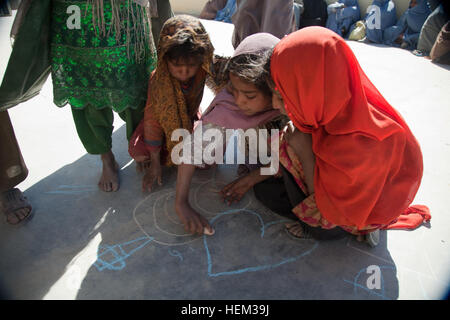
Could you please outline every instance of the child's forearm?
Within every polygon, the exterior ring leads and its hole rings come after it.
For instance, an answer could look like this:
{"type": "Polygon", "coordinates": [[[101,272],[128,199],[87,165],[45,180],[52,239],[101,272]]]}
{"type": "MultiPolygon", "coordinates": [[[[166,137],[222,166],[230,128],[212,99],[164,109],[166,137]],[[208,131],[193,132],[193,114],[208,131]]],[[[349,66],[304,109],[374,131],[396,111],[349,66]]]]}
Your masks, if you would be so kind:
{"type": "MultiPolygon", "coordinates": [[[[265,175],[261,174],[261,168],[259,168],[254,170],[249,173],[249,178],[251,179],[252,185],[255,185],[273,176],[271,175],[265,175]]],[[[270,166],[265,166],[268,167],[270,166]]]]}
{"type": "Polygon", "coordinates": [[[188,202],[189,193],[189,189],[191,182],[193,176],[195,172],[195,166],[188,164],[182,164],[178,166],[177,172],[176,193],[175,204],[179,204],[188,202]]]}

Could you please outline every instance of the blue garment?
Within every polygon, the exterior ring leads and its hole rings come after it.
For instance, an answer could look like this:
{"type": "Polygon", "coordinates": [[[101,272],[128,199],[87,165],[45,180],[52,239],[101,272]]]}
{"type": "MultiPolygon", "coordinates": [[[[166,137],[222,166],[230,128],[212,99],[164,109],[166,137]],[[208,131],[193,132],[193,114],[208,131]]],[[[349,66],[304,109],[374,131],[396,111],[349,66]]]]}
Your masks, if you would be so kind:
{"type": "Polygon", "coordinates": [[[383,31],[387,28],[396,24],[397,20],[396,13],[396,8],[394,2],[390,0],[373,0],[372,5],[367,8],[367,13],[364,19],[366,27],[366,35],[367,39],[373,42],[378,43],[383,43],[383,31]]]}
{"type": "Polygon", "coordinates": [[[340,0],[336,3],[331,4],[327,7],[328,17],[326,27],[332,30],[341,36],[345,38],[350,30],[350,26],[354,23],[360,19],[360,10],[359,5],[357,0],[340,0]],[[344,33],[342,32],[344,29],[344,33]]]}
{"type": "Polygon", "coordinates": [[[236,10],[236,0],[228,0],[224,8],[218,11],[215,20],[217,21],[221,21],[229,23],[232,23],[231,18],[234,13],[236,10]]]}
{"type": "Polygon", "coordinates": [[[416,0],[417,5],[412,8],[410,7],[406,10],[396,25],[390,27],[385,30],[383,36],[385,44],[394,46],[398,46],[400,45],[394,41],[403,33],[403,41],[408,45],[404,48],[412,50],[416,49],[418,40],[422,26],[429,15],[431,11],[428,5],[427,0],[416,0]]]}

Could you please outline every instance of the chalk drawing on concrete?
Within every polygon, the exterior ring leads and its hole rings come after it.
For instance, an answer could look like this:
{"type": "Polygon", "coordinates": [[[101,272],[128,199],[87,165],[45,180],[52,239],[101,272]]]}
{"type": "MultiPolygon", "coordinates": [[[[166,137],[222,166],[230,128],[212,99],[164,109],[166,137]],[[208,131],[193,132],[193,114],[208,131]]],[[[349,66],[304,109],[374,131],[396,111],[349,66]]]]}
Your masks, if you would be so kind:
{"type": "MultiPolygon", "coordinates": [[[[175,192],[173,189],[167,189],[151,194],[139,202],[133,211],[133,219],[141,231],[148,237],[153,239],[153,242],[167,246],[178,246],[187,244],[200,239],[200,235],[194,236],[185,232],[183,229],[182,224],[172,224],[171,228],[175,230],[169,231],[159,225],[158,220],[162,217],[157,217],[161,214],[166,217],[175,215],[172,213],[168,212],[171,206],[165,205],[168,199],[173,199],[175,192]],[[138,210],[144,210],[149,207],[152,209],[142,213],[146,217],[151,216],[150,223],[147,219],[141,222],[138,218],[138,210]]],[[[174,222],[174,217],[169,220],[174,222]]]]}
{"type": "MultiPolygon", "coordinates": [[[[386,295],[385,288],[385,282],[382,271],[380,274],[380,280],[381,284],[380,289],[370,289],[367,285],[364,277],[362,277],[363,274],[367,275],[367,268],[362,268],[358,273],[352,281],[346,279],[342,279],[347,283],[353,285],[353,290],[355,295],[359,294],[358,293],[358,288],[370,294],[371,295],[376,296],[385,300],[393,300],[386,295]]],[[[390,270],[396,273],[396,268],[392,266],[379,266],[380,270],[390,270]]]]}
{"type": "Polygon", "coordinates": [[[207,274],[211,277],[227,276],[272,269],[294,262],[308,255],[318,247],[318,242],[314,240],[305,240],[299,239],[293,240],[286,237],[285,233],[281,232],[284,227],[284,223],[290,221],[285,219],[267,222],[265,222],[260,214],[254,211],[246,209],[236,209],[223,212],[214,217],[210,222],[213,227],[217,225],[221,222],[228,227],[224,228],[216,228],[216,232],[215,237],[203,236],[204,245],[207,258],[207,274]],[[234,247],[229,248],[234,254],[224,254],[224,243],[213,250],[210,244],[212,242],[220,242],[222,237],[230,237],[227,233],[232,227],[233,234],[238,235],[242,238],[234,242],[234,247]],[[246,229],[248,233],[254,234],[256,232],[260,234],[259,244],[256,248],[253,242],[250,243],[251,248],[246,253],[245,248],[245,236],[242,236],[246,229]],[[227,257],[226,261],[214,264],[213,251],[217,254],[227,257]],[[226,221],[220,221],[235,214],[239,220],[234,222],[229,219],[226,221]],[[239,251],[243,255],[235,261],[232,261],[239,251]],[[291,241],[296,241],[296,246],[284,245],[291,241]],[[276,226],[272,233],[266,231],[276,226]],[[234,230],[240,226],[246,226],[240,230],[234,230]]]}
{"type": "Polygon", "coordinates": [[[71,185],[73,186],[67,185],[61,185],[57,187],[57,190],[54,190],[45,192],[46,194],[63,195],[73,195],[94,192],[98,190],[98,186],[94,185],[71,185]]]}
{"type": "MultiPolygon", "coordinates": [[[[358,244],[353,238],[349,238],[346,246],[350,248],[370,257],[374,258],[387,264],[384,268],[395,268],[397,273],[397,278],[403,282],[409,282],[407,283],[417,282],[418,286],[421,290],[423,299],[429,299],[429,296],[423,284],[423,280],[429,281],[436,286],[440,286],[440,282],[436,277],[430,262],[430,260],[426,251],[419,251],[415,253],[423,258],[418,261],[425,262],[422,266],[415,265],[415,271],[411,266],[407,266],[404,262],[400,261],[392,262],[376,254],[373,249],[362,245],[359,249],[358,244]],[[357,244],[355,246],[351,243],[357,244]],[[424,270],[420,267],[426,268],[424,270]]],[[[369,291],[373,295],[377,295],[385,299],[384,295],[374,293],[373,291],[369,291]]],[[[360,286],[354,283],[355,281],[351,282],[347,280],[343,280],[349,283],[351,283],[360,288],[360,286]]],[[[382,231],[385,232],[396,232],[394,231],[382,231]]],[[[414,248],[413,243],[410,247],[414,248]]],[[[361,288],[367,291],[366,288],[361,288]]]]}
{"type": "Polygon", "coordinates": [[[193,206],[206,217],[212,217],[216,216],[218,212],[224,212],[230,210],[246,209],[251,205],[252,201],[250,196],[248,192],[238,203],[233,203],[229,205],[224,202],[219,192],[228,184],[224,182],[211,179],[211,180],[202,183],[194,190],[193,195],[193,206]]]}
{"type": "Polygon", "coordinates": [[[193,180],[191,187],[190,200],[192,207],[207,218],[216,230],[215,236],[195,235],[186,232],[174,209],[175,189],[171,187],[151,194],[139,202],[133,211],[133,219],[138,227],[148,239],[152,239],[153,243],[169,247],[168,253],[183,263],[184,257],[173,247],[186,245],[202,239],[207,261],[207,274],[211,277],[226,276],[271,269],[296,261],[308,255],[318,247],[318,242],[314,240],[303,240],[288,238],[283,230],[285,219],[275,218],[273,212],[252,205],[252,199],[250,194],[245,195],[239,203],[228,205],[223,202],[219,192],[227,183],[220,177],[216,177],[216,171],[211,169],[213,177],[208,179],[193,180]],[[261,239],[260,243],[264,243],[265,247],[254,248],[255,244],[253,241],[248,241],[252,251],[258,253],[255,255],[243,255],[244,260],[248,256],[249,261],[234,261],[233,247],[227,255],[222,256],[217,250],[217,243],[234,245],[239,243],[239,238],[242,233],[254,238],[255,234],[259,235],[261,239]],[[236,216],[238,220],[232,221],[226,218],[232,216],[236,216]],[[227,260],[228,265],[223,266],[219,260],[227,260]],[[285,245],[286,242],[293,242],[295,246],[285,245]],[[237,237],[235,242],[229,237],[237,237]],[[278,247],[286,248],[280,251],[278,247]]]}
{"type": "Polygon", "coordinates": [[[126,259],[127,259],[148,244],[154,240],[150,237],[142,237],[137,239],[120,244],[114,245],[113,246],[103,245],[99,246],[97,258],[96,262],[94,264],[98,271],[109,270],[122,270],[126,265],[126,259]]]}

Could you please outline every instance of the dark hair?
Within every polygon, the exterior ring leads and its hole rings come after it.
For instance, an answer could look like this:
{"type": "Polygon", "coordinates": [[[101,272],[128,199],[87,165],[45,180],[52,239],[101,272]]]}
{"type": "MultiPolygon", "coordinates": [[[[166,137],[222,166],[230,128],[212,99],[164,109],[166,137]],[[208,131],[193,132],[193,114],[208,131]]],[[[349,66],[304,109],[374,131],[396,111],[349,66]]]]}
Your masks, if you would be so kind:
{"type": "Polygon", "coordinates": [[[202,63],[203,60],[206,53],[206,48],[202,45],[195,41],[191,34],[186,33],[184,37],[178,37],[179,39],[176,43],[169,48],[165,55],[166,58],[172,61],[187,60],[193,60],[198,63],[202,63]]]}
{"type": "Polygon", "coordinates": [[[228,65],[228,71],[233,74],[244,80],[253,84],[261,91],[267,96],[271,96],[272,92],[266,80],[267,76],[271,77],[270,76],[270,68],[268,73],[265,67],[266,61],[266,53],[258,55],[252,54],[242,54],[232,58],[228,65]]]}
{"type": "Polygon", "coordinates": [[[264,53],[263,57],[261,58],[261,62],[263,65],[263,67],[266,71],[265,76],[265,80],[267,85],[271,91],[274,91],[276,86],[274,81],[272,77],[271,76],[271,67],[270,65],[271,61],[271,57],[274,50],[274,48],[272,48],[264,53]]]}

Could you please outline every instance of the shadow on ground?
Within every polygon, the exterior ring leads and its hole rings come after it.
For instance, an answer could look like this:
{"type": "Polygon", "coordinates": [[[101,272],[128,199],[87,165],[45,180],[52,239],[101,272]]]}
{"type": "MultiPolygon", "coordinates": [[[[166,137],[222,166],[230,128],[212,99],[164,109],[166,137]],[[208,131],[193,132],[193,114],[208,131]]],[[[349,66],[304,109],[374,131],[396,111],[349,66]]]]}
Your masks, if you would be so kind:
{"type": "Polygon", "coordinates": [[[26,191],[35,211],[34,218],[21,228],[12,228],[2,221],[0,228],[2,234],[0,271],[4,297],[11,299],[332,299],[396,299],[399,294],[397,270],[387,248],[388,232],[381,232],[381,243],[377,248],[371,248],[351,237],[332,242],[294,239],[284,231],[284,219],[265,208],[249,193],[237,204],[229,207],[221,202],[217,191],[235,178],[237,168],[224,166],[196,172],[191,191],[191,204],[209,219],[216,232],[213,237],[186,235],[173,210],[176,170],[170,169],[164,171],[164,185],[150,194],[143,193],[140,188],[141,178],[127,152],[124,125],[113,134],[113,150],[121,167],[121,187],[117,193],[102,193],[96,187],[101,162],[96,156],[86,155],[41,180],[26,191]]]}

